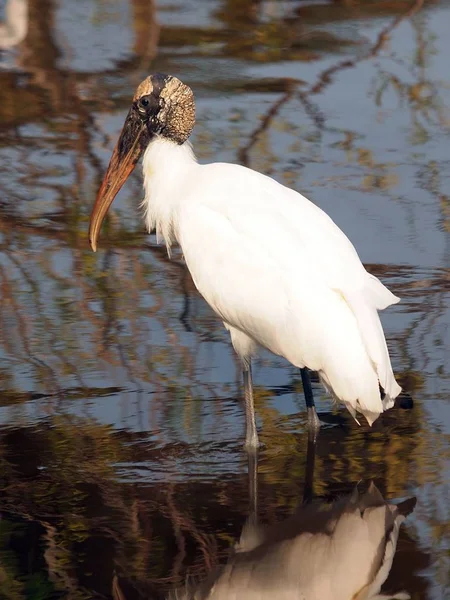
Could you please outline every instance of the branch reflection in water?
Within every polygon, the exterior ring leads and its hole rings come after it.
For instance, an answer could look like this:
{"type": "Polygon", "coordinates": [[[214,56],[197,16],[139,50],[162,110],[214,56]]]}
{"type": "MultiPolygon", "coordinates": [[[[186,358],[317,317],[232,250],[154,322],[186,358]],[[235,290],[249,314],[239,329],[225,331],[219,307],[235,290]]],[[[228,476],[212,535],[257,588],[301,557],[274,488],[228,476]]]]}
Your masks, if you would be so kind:
{"type": "MultiPolygon", "coordinates": [[[[211,0],[207,2],[62,0],[12,0],[0,4],[5,33],[10,29],[5,6],[28,6],[26,37],[10,50],[0,52],[0,116],[2,140],[0,167],[0,380],[0,596],[13,600],[32,598],[110,598],[113,573],[126,600],[163,599],[186,580],[201,582],[227,561],[249,512],[245,460],[237,441],[243,418],[231,350],[214,317],[198,296],[182,261],[168,263],[164,250],[145,237],[134,210],[141,196],[141,180],[136,177],[112,216],[104,241],[107,251],[94,259],[86,244],[87,216],[133,88],[148,72],[174,70],[198,89],[199,128],[194,142],[202,162],[239,160],[315,197],[362,248],[367,268],[403,299],[383,320],[402,387],[415,396],[414,411],[388,411],[371,430],[355,427],[341,410],[339,421],[314,380],[321,417],[327,417],[317,449],[314,493],[327,501],[351,493],[359,480],[373,480],[387,500],[417,495],[418,507],[403,525],[386,590],[408,590],[415,600],[441,600],[450,596],[449,430],[448,311],[450,200],[448,192],[449,70],[448,4],[429,1],[410,19],[414,1],[356,2],[264,2],[260,0],[211,0]]],[[[291,516],[301,497],[306,458],[305,413],[302,407],[300,375],[278,360],[265,355],[255,366],[255,397],[264,445],[259,457],[260,521],[272,524],[291,516]]]]}

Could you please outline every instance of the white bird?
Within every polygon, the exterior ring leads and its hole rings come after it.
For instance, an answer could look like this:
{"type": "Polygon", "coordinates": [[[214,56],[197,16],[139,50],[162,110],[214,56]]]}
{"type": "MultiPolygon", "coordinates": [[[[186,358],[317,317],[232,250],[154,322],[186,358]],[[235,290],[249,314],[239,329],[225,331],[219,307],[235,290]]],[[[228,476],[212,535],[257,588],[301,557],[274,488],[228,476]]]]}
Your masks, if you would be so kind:
{"type": "Polygon", "coordinates": [[[308,410],[308,423],[313,429],[319,426],[307,370],[316,371],[322,383],[337,401],[343,402],[355,419],[357,412],[362,413],[370,425],[384,411],[390,408],[401,389],[394,377],[383,331],[377,311],[400,301],[377,278],[366,271],[353,245],[327,214],[302,195],[251,169],[228,163],[198,164],[188,139],[195,125],[195,104],[192,89],[171,75],[154,74],[145,79],[138,87],[92,211],[89,234],[92,248],[96,250],[100,227],[111,203],[142,155],[145,195],[143,203],[147,228],[165,242],[169,255],[172,244],[177,241],[196,287],[230,332],[232,343],[243,363],[246,413],[246,448],[258,447],[258,440],[255,422],[251,370],[251,359],[259,345],[285,358],[301,370],[308,410]]]}
{"type": "Polygon", "coordinates": [[[374,600],[390,599],[405,600],[411,597],[403,592],[393,595],[381,595],[380,590],[390,571],[396,550],[400,525],[415,506],[417,499],[411,498],[397,505],[386,503],[375,485],[371,484],[366,494],[359,494],[358,490],[330,505],[316,502],[299,507],[296,513],[284,521],[267,528],[253,525],[244,527],[237,553],[230,557],[226,565],[220,567],[204,581],[173,592],[170,598],[178,600],[374,600]]]}

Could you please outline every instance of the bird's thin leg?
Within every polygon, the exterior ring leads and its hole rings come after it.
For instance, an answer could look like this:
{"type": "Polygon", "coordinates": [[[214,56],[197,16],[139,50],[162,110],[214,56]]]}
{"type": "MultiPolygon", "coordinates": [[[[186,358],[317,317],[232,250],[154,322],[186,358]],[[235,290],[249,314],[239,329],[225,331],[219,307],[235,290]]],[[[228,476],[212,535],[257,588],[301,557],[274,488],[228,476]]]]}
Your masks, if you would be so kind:
{"type": "Polygon", "coordinates": [[[246,432],[245,447],[247,451],[255,451],[259,446],[258,436],[256,427],[253,394],[253,389],[251,367],[251,359],[244,359],[243,364],[243,375],[244,379],[245,401],[246,425],[246,432]]]}
{"type": "Polygon", "coordinates": [[[307,367],[300,369],[301,376],[307,410],[308,426],[309,430],[315,432],[316,437],[320,427],[320,422],[316,411],[310,377],[307,367]]]}
{"type": "Polygon", "coordinates": [[[252,525],[256,525],[258,521],[258,450],[247,452],[248,462],[249,492],[249,512],[248,523],[252,525]]]}
{"type": "Polygon", "coordinates": [[[239,542],[237,546],[238,551],[245,551],[248,547],[249,539],[251,543],[255,532],[257,533],[258,519],[258,450],[254,448],[247,450],[248,472],[248,485],[249,499],[248,516],[244,525],[239,542]]]}

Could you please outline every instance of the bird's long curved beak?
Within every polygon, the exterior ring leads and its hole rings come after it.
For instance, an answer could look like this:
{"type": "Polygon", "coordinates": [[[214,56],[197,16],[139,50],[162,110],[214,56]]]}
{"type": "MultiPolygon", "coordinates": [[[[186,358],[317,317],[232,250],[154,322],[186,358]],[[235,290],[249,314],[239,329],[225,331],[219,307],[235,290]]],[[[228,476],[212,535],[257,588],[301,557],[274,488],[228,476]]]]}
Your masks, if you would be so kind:
{"type": "Polygon", "coordinates": [[[117,143],[112,154],[109,165],[100,188],[91,214],[89,232],[89,238],[92,249],[95,253],[97,247],[97,241],[102,223],[114,199],[129,176],[134,169],[148,142],[147,128],[140,118],[136,110],[133,106],[129,112],[117,143]]]}

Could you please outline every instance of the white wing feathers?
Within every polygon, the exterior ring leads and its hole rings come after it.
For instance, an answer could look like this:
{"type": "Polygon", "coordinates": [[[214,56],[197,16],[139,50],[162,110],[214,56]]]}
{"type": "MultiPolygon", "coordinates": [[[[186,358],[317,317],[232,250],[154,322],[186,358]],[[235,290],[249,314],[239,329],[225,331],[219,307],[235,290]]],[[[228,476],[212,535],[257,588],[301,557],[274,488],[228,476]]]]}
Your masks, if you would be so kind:
{"type": "Polygon", "coordinates": [[[272,351],[285,357],[297,366],[305,366],[318,371],[327,388],[353,412],[356,407],[371,422],[382,412],[391,406],[400,389],[394,378],[382,327],[377,312],[399,301],[379,280],[365,270],[351,242],[325,213],[303,196],[254,171],[235,165],[221,163],[202,166],[195,171],[195,179],[186,182],[185,196],[178,206],[179,216],[174,227],[189,269],[200,292],[225,322],[272,351]],[[378,381],[386,393],[383,405],[378,388],[378,381]],[[204,239],[204,248],[197,242],[204,239]]]}
{"type": "Polygon", "coordinates": [[[372,299],[364,288],[361,292],[346,292],[344,296],[357,320],[362,339],[366,350],[375,367],[379,382],[384,391],[383,408],[386,410],[392,407],[395,399],[402,390],[395,380],[391,365],[388,351],[381,323],[374,303],[372,299]]]}
{"type": "Polygon", "coordinates": [[[401,300],[387,289],[380,281],[380,280],[371,274],[367,273],[368,277],[366,281],[366,290],[367,300],[372,302],[377,310],[383,310],[389,306],[397,303],[401,300]]]}

